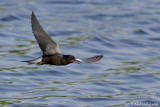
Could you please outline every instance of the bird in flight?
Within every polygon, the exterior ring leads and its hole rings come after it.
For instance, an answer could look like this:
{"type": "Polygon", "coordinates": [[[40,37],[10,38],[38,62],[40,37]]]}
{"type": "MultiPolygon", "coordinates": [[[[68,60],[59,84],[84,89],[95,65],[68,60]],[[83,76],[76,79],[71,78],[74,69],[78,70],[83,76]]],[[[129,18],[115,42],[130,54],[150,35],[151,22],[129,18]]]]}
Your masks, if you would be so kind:
{"type": "Polygon", "coordinates": [[[41,50],[43,54],[42,57],[27,61],[24,62],[28,62],[30,64],[42,64],[59,65],[66,65],[72,63],[79,63],[83,62],[90,63],[94,63],[100,60],[101,58],[102,60],[103,55],[98,55],[88,58],[80,59],[76,59],[74,56],[70,55],[65,55],[61,54],[59,47],[59,45],[53,40],[48,35],[44,30],[40,24],[34,12],[32,12],[31,19],[32,28],[32,32],[36,39],[41,50]]]}

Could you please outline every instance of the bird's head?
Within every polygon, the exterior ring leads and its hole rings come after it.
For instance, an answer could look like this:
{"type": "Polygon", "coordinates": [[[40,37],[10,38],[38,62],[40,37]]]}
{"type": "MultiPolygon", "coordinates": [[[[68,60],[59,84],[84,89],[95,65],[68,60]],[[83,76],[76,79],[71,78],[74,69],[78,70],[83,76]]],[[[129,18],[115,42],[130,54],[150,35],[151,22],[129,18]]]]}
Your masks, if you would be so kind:
{"type": "Polygon", "coordinates": [[[70,55],[63,55],[63,57],[67,63],[80,63],[82,61],[80,59],[76,59],[74,56],[70,55]]]}

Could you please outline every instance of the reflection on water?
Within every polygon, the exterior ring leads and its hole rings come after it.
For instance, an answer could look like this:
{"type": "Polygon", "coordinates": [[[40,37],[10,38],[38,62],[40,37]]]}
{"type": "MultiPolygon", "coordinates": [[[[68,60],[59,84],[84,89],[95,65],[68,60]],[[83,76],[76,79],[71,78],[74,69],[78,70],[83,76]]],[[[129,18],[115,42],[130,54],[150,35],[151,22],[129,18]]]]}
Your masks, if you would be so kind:
{"type": "Polygon", "coordinates": [[[159,0],[143,0],[139,1],[121,0],[103,0],[99,1],[91,0],[47,0],[43,1],[39,0],[20,0],[12,1],[10,0],[0,1],[0,65],[0,106],[5,107],[93,107],[152,107],[150,106],[159,107],[160,103],[159,85],[160,79],[159,67],[160,59],[160,17],[159,0]],[[61,51],[65,54],[71,54],[79,58],[83,58],[99,54],[104,54],[104,58],[96,64],[87,64],[83,63],[79,64],[71,64],[66,66],[36,65],[30,65],[22,61],[27,60],[41,56],[41,52],[36,42],[31,30],[30,17],[32,11],[35,12],[42,25],[50,36],[60,44],[61,51]]]}

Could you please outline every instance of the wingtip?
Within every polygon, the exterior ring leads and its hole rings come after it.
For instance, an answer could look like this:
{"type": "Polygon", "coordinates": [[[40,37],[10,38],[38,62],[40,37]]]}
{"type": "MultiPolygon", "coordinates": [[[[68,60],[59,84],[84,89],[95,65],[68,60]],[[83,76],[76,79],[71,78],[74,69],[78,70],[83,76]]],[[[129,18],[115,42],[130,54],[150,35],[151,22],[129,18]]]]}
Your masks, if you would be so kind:
{"type": "Polygon", "coordinates": [[[89,63],[95,63],[99,61],[103,58],[103,55],[97,55],[92,57],[84,59],[83,60],[84,62],[89,63]]]}
{"type": "Polygon", "coordinates": [[[104,55],[100,55],[102,59],[104,56],[104,55]]]}
{"type": "Polygon", "coordinates": [[[104,57],[104,55],[102,54],[100,55],[98,55],[94,57],[99,57],[100,59],[104,57]]]}
{"type": "Polygon", "coordinates": [[[36,27],[39,23],[37,18],[33,10],[31,16],[31,21],[32,27],[32,29],[34,25],[35,26],[36,24],[36,27]]]}
{"type": "Polygon", "coordinates": [[[34,15],[34,11],[32,11],[32,15],[34,15]]]}
{"type": "Polygon", "coordinates": [[[104,56],[105,55],[103,55],[97,55],[97,59],[98,57],[100,61],[104,56]]]}
{"type": "Polygon", "coordinates": [[[31,18],[32,20],[35,16],[35,14],[32,10],[31,18]]]}
{"type": "Polygon", "coordinates": [[[102,57],[105,55],[102,54],[98,56],[102,57]]]}

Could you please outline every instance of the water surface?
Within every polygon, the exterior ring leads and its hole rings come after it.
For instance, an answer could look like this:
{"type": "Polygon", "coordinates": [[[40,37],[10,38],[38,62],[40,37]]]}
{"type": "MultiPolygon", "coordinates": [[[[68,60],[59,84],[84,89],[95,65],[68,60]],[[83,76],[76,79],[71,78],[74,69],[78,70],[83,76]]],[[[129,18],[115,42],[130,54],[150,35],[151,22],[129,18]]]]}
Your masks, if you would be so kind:
{"type": "Polygon", "coordinates": [[[0,75],[0,106],[3,107],[160,107],[160,85],[160,65],[160,1],[158,0],[77,0],[4,0],[0,2],[0,75]],[[34,65],[29,65],[21,61],[27,60],[41,56],[41,52],[36,42],[31,30],[30,17],[32,11],[35,12],[41,24],[47,32],[60,46],[62,53],[67,54],[71,54],[79,58],[84,58],[99,54],[103,54],[104,58],[96,64],[71,64],[66,66],[34,65]]]}

